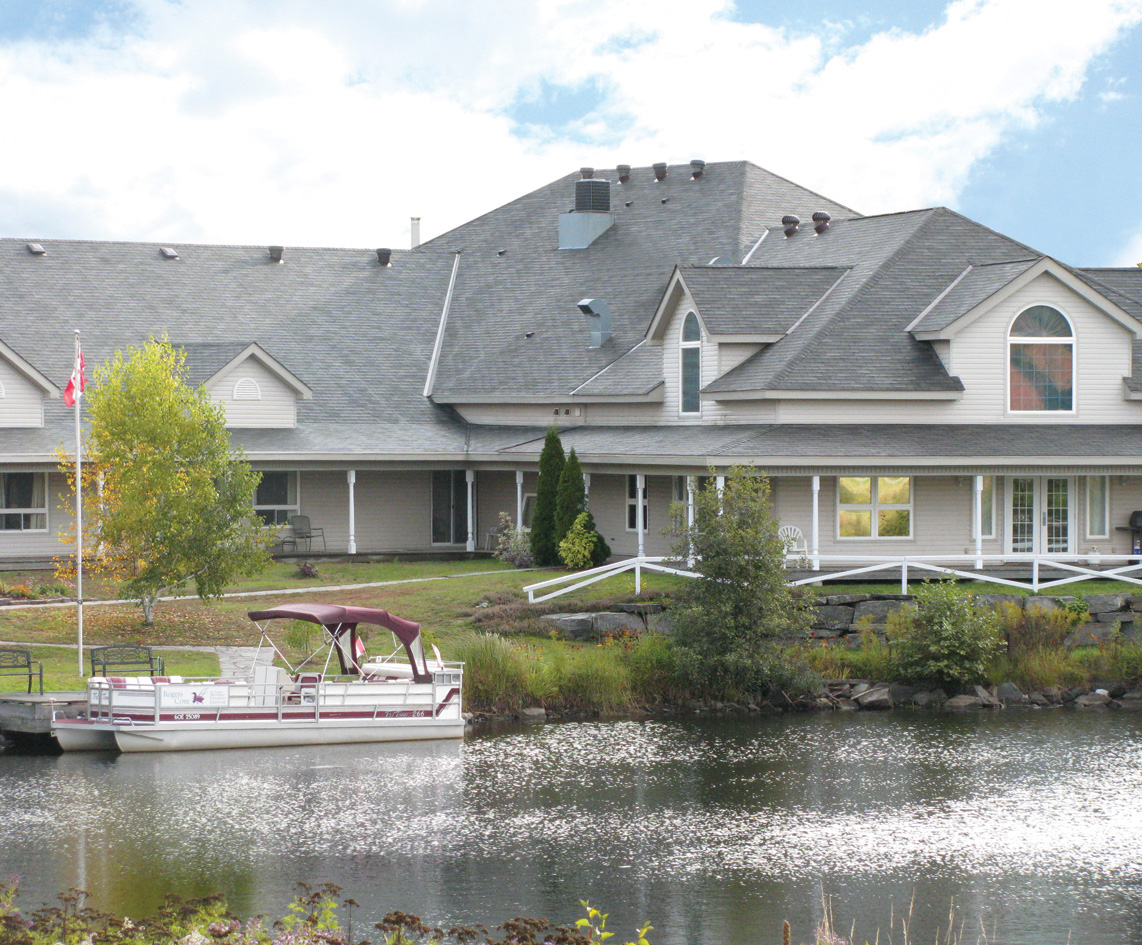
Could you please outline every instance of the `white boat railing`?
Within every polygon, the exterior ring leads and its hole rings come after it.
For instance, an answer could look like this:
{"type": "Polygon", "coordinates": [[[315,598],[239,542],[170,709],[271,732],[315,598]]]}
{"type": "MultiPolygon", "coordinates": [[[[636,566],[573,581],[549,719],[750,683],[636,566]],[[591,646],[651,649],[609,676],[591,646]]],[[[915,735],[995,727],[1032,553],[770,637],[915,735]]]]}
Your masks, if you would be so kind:
{"type": "MultiPolygon", "coordinates": [[[[1099,554],[1094,562],[1091,555],[1042,555],[1013,553],[1001,555],[863,555],[791,554],[786,557],[786,568],[794,572],[812,570],[811,575],[790,580],[790,586],[816,585],[884,573],[899,574],[901,593],[907,593],[909,579],[919,572],[925,575],[992,583],[1036,592],[1091,580],[1115,581],[1142,586],[1142,557],[1136,554],[1124,555],[1099,554]],[[1030,577],[1026,579],[996,571],[1013,565],[1030,567],[1030,577]],[[1044,575],[1044,571],[1066,573],[1064,577],[1044,575]]],[[[634,572],[636,594],[641,594],[642,572],[647,571],[693,577],[700,575],[672,558],[640,556],[561,576],[524,587],[530,602],[540,603],[623,573],[634,572]]]]}

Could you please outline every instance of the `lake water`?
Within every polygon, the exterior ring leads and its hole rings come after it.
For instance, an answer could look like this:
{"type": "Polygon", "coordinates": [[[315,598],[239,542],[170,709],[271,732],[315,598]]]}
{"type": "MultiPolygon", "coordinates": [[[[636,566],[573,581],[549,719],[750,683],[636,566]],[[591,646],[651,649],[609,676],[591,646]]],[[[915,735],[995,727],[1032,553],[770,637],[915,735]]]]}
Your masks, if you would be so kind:
{"type": "Polygon", "coordinates": [[[1003,943],[1142,943],[1142,714],[1057,711],[974,714],[817,714],[766,719],[575,723],[488,733],[454,744],[439,743],[149,755],[0,755],[0,876],[17,874],[27,909],[72,886],[89,890],[95,907],[132,915],[151,913],[168,891],[191,896],[222,891],[238,914],[281,913],[299,881],[336,883],[363,905],[368,928],[391,908],[414,912],[434,924],[497,922],[522,914],[572,923],[584,898],[610,912],[618,943],[645,919],[655,925],[651,945],[762,945],[780,942],[782,919],[792,922],[795,942],[810,941],[824,895],[831,899],[838,927],[880,942],[904,942],[899,916],[915,899],[907,941],[931,944],[953,908],[964,940],[1003,943]]]}

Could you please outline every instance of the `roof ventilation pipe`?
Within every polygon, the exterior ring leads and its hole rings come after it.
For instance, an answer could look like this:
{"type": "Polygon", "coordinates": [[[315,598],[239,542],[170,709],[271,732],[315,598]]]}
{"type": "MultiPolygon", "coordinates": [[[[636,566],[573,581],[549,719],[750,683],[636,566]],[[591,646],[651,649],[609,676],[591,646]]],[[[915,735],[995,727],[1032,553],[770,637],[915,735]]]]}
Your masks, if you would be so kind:
{"type": "Polygon", "coordinates": [[[284,251],[284,246],[270,246],[268,248],[269,258],[276,263],[281,263],[284,251]]]}
{"type": "Polygon", "coordinates": [[[668,165],[664,162],[654,163],[653,167],[655,179],[660,182],[666,179],[667,175],[668,165]]]}
{"type": "Polygon", "coordinates": [[[581,179],[586,180],[593,179],[595,170],[593,167],[587,167],[585,166],[580,168],[581,179]]]}
{"type": "Polygon", "coordinates": [[[691,176],[692,180],[698,180],[703,176],[705,165],[705,161],[698,159],[690,160],[691,176]]]}
{"type": "Polygon", "coordinates": [[[392,253],[391,248],[378,248],[375,250],[378,262],[380,267],[386,267],[390,265],[392,253]]]}
{"type": "Polygon", "coordinates": [[[621,184],[625,184],[629,182],[631,175],[631,166],[626,164],[619,164],[616,169],[618,180],[621,184]]]}
{"type": "Polygon", "coordinates": [[[418,247],[421,243],[420,227],[421,217],[410,217],[410,246],[414,249],[418,247]]]}
{"type": "MultiPolygon", "coordinates": [[[[610,181],[601,179],[586,179],[575,180],[575,198],[574,209],[559,216],[559,249],[585,249],[614,224],[614,216],[610,211],[610,181]]],[[[592,169],[582,168],[584,172],[592,169]]]]}
{"type": "Polygon", "coordinates": [[[822,211],[817,211],[812,214],[812,220],[814,224],[814,230],[819,236],[830,226],[831,216],[828,212],[822,211]]]}
{"type": "Polygon", "coordinates": [[[791,237],[798,231],[800,220],[797,216],[790,214],[783,216],[781,223],[784,229],[784,234],[787,238],[791,237]]]}
{"type": "Polygon", "coordinates": [[[589,348],[594,349],[600,348],[611,336],[611,317],[609,305],[602,299],[585,298],[578,302],[577,306],[582,313],[588,317],[588,323],[590,330],[590,339],[589,348]]]}

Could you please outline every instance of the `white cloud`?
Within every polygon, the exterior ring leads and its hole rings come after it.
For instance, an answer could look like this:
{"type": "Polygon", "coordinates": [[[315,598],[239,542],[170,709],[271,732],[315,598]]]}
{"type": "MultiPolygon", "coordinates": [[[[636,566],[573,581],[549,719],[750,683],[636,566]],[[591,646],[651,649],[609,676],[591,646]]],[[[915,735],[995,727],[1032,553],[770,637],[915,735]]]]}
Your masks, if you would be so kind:
{"type": "Polygon", "coordinates": [[[344,245],[406,245],[408,216],[424,216],[426,237],[581,165],[747,158],[867,212],[953,202],[971,172],[1014,129],[1037,123],[1045,105],[1075,96],[1095,58],[1142,17],[1142,0],[1090,0],[1077,18],[1067,3],[1038,0],[956,0],[942,23],[918,35],[895,30],[837,52],[834,34],[792,37],[768,26],[731,21],[723,0],[663,0],[652,7],[638,0],[469,3],[458,0],[347,1],[319,6],[296,0],[227,2],[142,0],[139,34],[56,44],[28,41],[0,47],[0,126],[15,147],[0,148],[0,218],[5,235],[344,245]],[[506,112],[542,82],[571,86],[592,82],[605,92],[600,108],[573,125],[576,137],[597,140],[595,147],[549,133],[522,139],[506,112]]]}
{"type": "Polygon", "coordinates": [[[1125,267],[1136,266],[1142,262],[1142,223],[1137,232],[1127,240],[1117,255],[1110,265],[1125,267]]]}

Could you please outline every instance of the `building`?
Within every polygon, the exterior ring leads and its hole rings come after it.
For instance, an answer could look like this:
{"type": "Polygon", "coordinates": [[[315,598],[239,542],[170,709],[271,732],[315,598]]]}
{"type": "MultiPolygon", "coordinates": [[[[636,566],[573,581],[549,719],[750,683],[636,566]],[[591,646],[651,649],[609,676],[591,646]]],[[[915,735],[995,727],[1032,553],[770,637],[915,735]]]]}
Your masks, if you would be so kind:
{"type": "Polygon", "coordinates": [[[554,423],[584,463],[595,520],[616,554],[662,553],[671,502],[685,499],[687,478],[751,463],[772,476],[776,514],[821,554],[1124,553],[1131,550],[1127,521],[1142,500],[1142,269],[1074,269],[942,207],[867,217],[746,162],[580,170],[408,251],[0,240],[0,557],[12,563],[62,551],[57,535],[72,513],[60,504],[55,454],[72,443],[72,417],[58,395],[71,370],[72,329],[82,329],[88,365],[158,334],[185,348],[190,375],[225,406],[233,436],[264,475],[256,508],[271,523],[301,512],[323,528],[330,552],[395,553],[484,549],[501,510],[527,519],[544,432],[554,423]]]}

